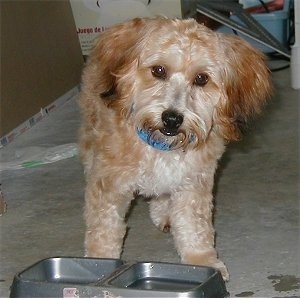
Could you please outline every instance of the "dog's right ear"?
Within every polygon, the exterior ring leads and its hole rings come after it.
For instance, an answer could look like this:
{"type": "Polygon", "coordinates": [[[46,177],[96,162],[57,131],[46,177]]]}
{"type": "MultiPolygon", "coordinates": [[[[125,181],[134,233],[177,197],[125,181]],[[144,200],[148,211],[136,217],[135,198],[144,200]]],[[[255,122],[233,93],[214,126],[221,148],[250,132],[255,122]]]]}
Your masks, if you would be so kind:
{"type": "MultiPolygon", "coordinates": [[[[101,34],[90,54],[83,75],[83,88],[87,87],[89,91],[101,98],[109,105],[113,102],[115,98],[120,99],[120,94],[125,94],[129,91],[119,90],[130,84],[121,84],[121,79],[132,71],[137,66],[139,54],[143,45],[142,43],[147,22],[151,20],[137,18],[130,21],[111,27],[101,34]]],[[[127,79],[131,79],[130,75],[128,75],[127,79]]]]}

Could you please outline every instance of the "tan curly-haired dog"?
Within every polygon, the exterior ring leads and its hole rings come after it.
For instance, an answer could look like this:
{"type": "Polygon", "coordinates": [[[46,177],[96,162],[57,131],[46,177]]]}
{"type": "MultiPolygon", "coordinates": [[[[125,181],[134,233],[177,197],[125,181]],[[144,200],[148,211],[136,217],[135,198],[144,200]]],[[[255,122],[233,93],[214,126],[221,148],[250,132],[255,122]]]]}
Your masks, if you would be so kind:
{"type": "Polygon", "coordinates": [[[218,259],[214,244],[214,230],[212,222],[212,191],[216,167],[228,141],[240,139],[240,124],[261,111],[271,88],[269,72],[265,65],[264,56],[240,38],[217,33],[191,19],[187,20],[156,18],[152,19],[135,19],[113,27],[102,34],[91,53],[84,71],[80,104],[82,115],[82,124],[80,134],[80,148],[86,176],[85,211],[86,228],[85,247],[87,256],[119,258],[126,229],[125,216],[135,193],[152,198],[150,205],[150,215],[155,225],[163,231],[170,230],[174,238],[175,245],[183,263],[213,266],[221,271],[224,279],[228,279],[228,273],[224,264],[218,259]]]}

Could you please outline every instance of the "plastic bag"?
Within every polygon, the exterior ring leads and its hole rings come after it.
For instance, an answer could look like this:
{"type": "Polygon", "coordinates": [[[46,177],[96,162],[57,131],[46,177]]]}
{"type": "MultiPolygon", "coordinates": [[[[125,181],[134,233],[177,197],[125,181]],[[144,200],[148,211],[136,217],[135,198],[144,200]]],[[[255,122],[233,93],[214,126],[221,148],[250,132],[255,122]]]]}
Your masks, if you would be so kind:
{"type": "Polygon", "coordinates": [[[9,152],[5,157],[0,151],[0,172],[6,170],[13,170],[25,168],[30,168],[50,163],[53,163],[58,161],[76,156],[78,153],[77,143],[70,143],[52,147],[37,147],[37,146],[18,149],[13,152],[9,152]]]}

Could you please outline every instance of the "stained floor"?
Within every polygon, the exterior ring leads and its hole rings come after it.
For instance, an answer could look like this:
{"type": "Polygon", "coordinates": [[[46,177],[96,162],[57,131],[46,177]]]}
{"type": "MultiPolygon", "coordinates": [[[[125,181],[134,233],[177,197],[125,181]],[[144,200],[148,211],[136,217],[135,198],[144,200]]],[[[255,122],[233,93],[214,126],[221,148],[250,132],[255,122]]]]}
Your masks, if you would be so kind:
{"type": "MultiPolygon", "coordinates": [[[[216,202],[215,223],[217,234],[217,249],[222,260],[227,264],[231,277],[226,286],[232,297],[300,297],[300,232],[299,221],[300,217],[299,182],[299,112],[300,92],[290,89],[289,69],[273,73],[275,88],[275,93],[262,118],[258,120],[241,142],[230,145],[222,159],[216,177],[215,198],[216,202]]],[[[6,298],[14,275],[39,260],[55,256],[83,256],[84,223],[82,214],[84,186],[83,170],[76,156],[75,157],[31,168],[0,171],[2,188],[8,207],[7,212],[0,217],[1,235],[0,296],[6,298]]],[[[79,116],[75,98],[74,98],[0,151],[2,164],[10,160],[19,152],[34,153],[44,148],[42,152],[59,145],[76,143],[79,116]]],[[[170,235],[158,231],[149,220],[147,202],[141,199],[135,203],[128,222],[129,229],[122,257],[125,260],[147,260],[173,262],[179,261],[170,235]]]]}

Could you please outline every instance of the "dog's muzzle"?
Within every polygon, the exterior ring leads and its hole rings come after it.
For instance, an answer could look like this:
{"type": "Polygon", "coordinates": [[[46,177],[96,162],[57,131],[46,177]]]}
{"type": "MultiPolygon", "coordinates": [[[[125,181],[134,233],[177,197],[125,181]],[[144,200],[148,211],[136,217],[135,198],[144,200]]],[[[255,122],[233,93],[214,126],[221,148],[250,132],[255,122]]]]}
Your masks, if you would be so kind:
{"type": "Polygon", "coordinates": [[[184,120],[182,115],[172,110],[167,110],[162,113],[162,119],[163,127],[154,129],[148,128],[137,128],[137,133],[140,138],[146,143],[152,147],[156,149],[166,151],[175,150],[182,147],[186,147],[190,143],[194,142],[196,139],[194,134],[192,133],[187,134],[184,130],[180,129],[180,127],[184,120]]]}

